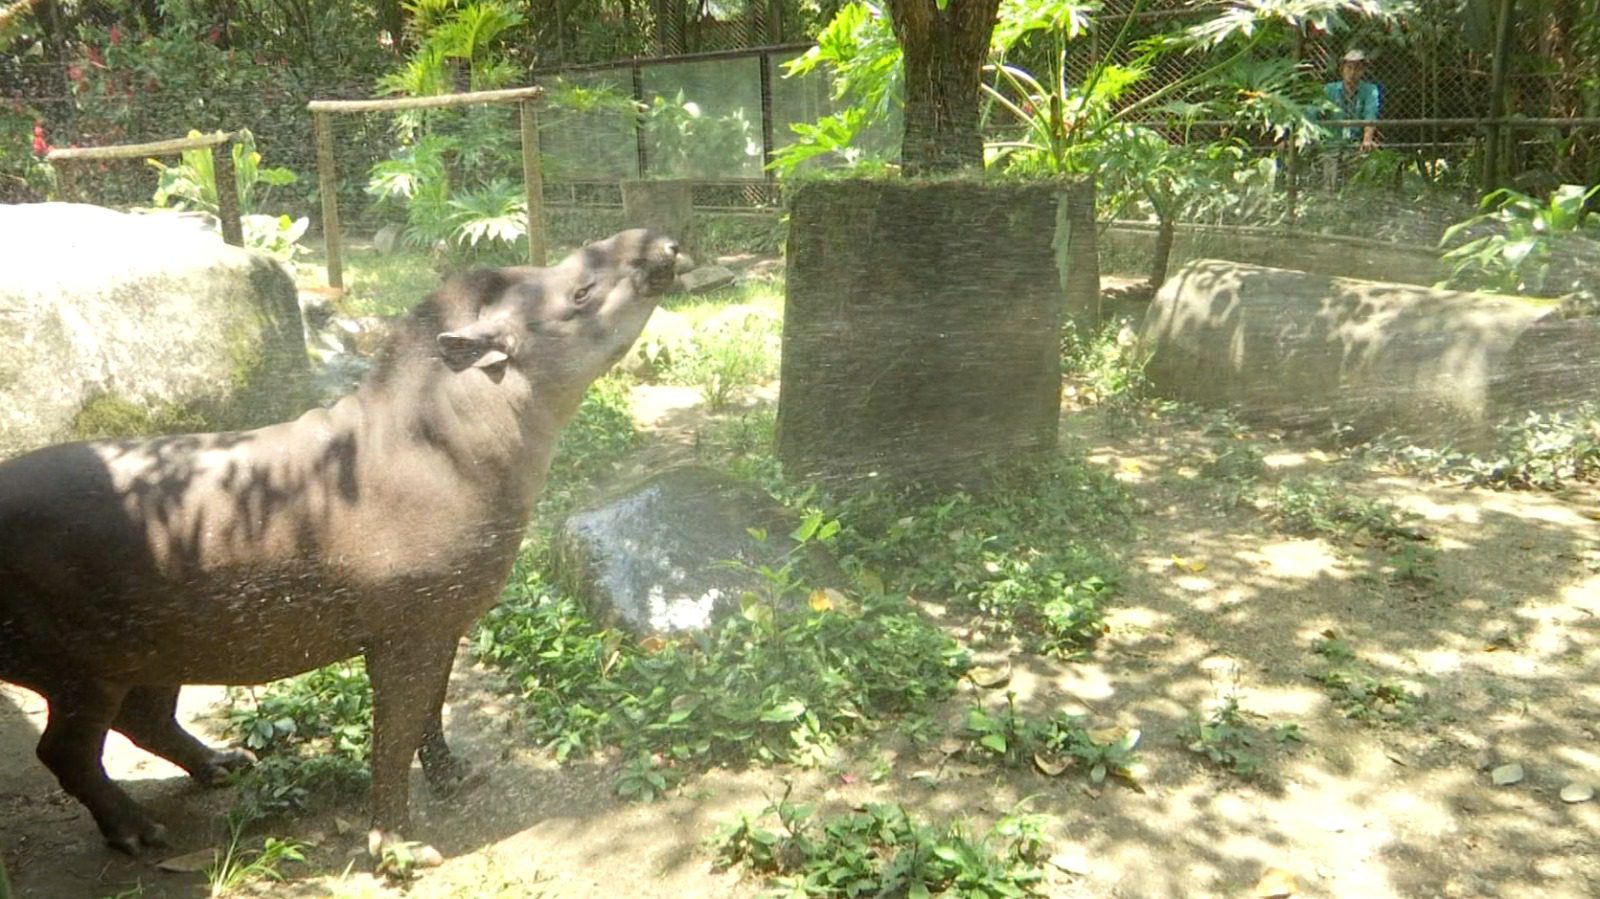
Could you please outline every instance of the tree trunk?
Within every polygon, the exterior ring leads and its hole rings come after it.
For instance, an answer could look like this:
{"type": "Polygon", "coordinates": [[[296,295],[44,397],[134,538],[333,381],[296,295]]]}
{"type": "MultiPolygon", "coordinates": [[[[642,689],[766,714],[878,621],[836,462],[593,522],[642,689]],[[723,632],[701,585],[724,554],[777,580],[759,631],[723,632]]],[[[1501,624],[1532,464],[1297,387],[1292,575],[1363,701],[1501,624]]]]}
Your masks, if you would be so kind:
{"type": "Polygon", "coordinates": [[[903,173],[908,177],[983,165],[983,147],[979,124],[979,89],[981,73],[995,24],[999,0],[950,0],[942,11],[933,0],[888,0],[893,29],[903,53],[906,86],[904,134],[901,153],[903,173]]]}
{"type": "Polygon", "coordinates": [[[1150,286],[1157,289],[1165,282],[1175,235],[1175,224],[1171,217],[1163,216],[1159,221],[1149,280],[1150,286]]]}

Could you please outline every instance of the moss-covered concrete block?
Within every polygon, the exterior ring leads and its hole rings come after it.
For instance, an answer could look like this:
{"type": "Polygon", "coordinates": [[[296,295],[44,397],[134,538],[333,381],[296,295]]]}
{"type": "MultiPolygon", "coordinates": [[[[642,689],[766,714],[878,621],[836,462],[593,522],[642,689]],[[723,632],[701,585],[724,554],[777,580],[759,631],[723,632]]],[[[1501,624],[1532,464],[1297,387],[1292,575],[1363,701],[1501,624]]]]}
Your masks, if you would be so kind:
{"type": "Polygon", "coordinates": [[[1060,189],[1051,185],[867,180],[812,182],[792,192],[779,423],[779,454],[789,476],[807,479],[960,480],[987,461],[1055,446],[1060,397],[1058,329],[1062,294],[1053,249],[1060,189]]]}

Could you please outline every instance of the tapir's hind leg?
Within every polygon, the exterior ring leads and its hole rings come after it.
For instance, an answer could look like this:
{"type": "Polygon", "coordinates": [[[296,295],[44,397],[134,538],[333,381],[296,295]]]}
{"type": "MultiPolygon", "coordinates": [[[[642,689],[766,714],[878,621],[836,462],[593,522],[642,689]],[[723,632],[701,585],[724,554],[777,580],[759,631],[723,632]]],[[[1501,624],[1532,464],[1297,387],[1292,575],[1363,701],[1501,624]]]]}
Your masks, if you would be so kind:
{"type": "Polygon", "coordinates": [[[444,678],[439,678],[428,700],[428,718],[419,749],[419,756],[430,791],[436,796],[449,797],[463,790],[472,788],[484,782],[487,778],[451,752],[444,735],[442,719],[442,710],[448,686],[448,668],[444,678]]]}
{"type": "Polygon", "coordinates": [[[112,726],[137,745],[182,767],[198,782],[208,786],[219,785],[230,772],[247,767],[256,760],[252,754],[243,750],[216,750],[206,745],[180,726],[176,718],[176,709],[179,687],[132,687],[127,693],[112,726]]]}
{"type": "Polygon", "coordinates": [[[38,758],[55,774],[62,788],[89,809],[109,845],[135,855],[145,848],[165,845],[165,830],[107,776],[101,760],[106,734],[119,709],[127,689],[95,680],[68,685],[54,685],[43,693],[49,705],[49,721],[36,749],[38,758]]]}

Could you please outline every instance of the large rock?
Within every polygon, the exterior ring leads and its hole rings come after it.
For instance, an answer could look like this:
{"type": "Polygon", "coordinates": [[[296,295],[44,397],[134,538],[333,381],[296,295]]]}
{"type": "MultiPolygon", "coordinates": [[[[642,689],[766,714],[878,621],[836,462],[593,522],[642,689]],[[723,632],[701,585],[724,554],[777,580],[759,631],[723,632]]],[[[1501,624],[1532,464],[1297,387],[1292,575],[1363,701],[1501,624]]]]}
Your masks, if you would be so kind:
{"type": "Polygon", "coordinates": [[[1056,443],[1060,394],[1058,321],[1063,297],[1054,254],[1060,188],[1049,184],[989,184],[971,181],[914,182],[866,180],[805,182],[792,195],[778,429],[780,458],[789,477],[858,485],[867,479],[937,481],[965,479],[989,460],[1052,448],[1056,443]]]}
{"type": "Polygon", "coordinates": [[[1594,321],[1564,320],[1553,303],[1396,283],[1358,280],[1216,260],[1196,260],[1183,267],[1160,289],[1146,316],[1138,343],[1152,384],[1164,393],[1203,404],[1236,407],[1247,419],[1319,431],[1337,425],[1363,437],[1390,430],[1428,441],[1470,444],[1486,440],[1495,421],[1524,409],[1563,406],[1595,397],[1597,336],[1594,321]]]}
{"type": "Polygon", "coordinates": [[[86,204],[0,205],[0,241],[7,261],[0,301],[0,458],[64,439],[148,431],[218,429],[266,423],[301,411],[307,367],[301,319],[292,277],[272,258],[223,244],[220,238],[160,215],[135,216],[86,204]]]}
{"type": "MultiPolygon", "coordinates": [[[[761,493],[708,469],[690,466],[668,470],[604,502],[570,515],[560,527],[555,554],[555,576],[600,618],[639,635],[702,631],[725,615],[740,611],[740,597],[749,590],[766,597],[769,584],[754,572],[758,567],[782,568],[797,544],[789,536],[796,523],[789,513],[761,493]],[[762,542],[751,535],[752,528],[767,532],[762,542]]],[[[799,570],[813,587],[842,587],[843,578],[835,564],[812,543],[801,556],[799,570]]]]}

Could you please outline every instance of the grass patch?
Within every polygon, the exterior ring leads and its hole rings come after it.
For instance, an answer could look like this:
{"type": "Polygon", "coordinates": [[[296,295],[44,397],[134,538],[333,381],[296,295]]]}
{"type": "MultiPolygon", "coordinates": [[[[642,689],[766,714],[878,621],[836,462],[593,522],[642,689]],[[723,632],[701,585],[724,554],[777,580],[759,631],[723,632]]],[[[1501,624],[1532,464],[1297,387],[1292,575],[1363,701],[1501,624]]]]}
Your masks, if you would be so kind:
{"type": "Polygon", "coordinates": [[[839,517],[848,524],[840,540],[841,549],[864,567],[879,573],[894,591],[950,600],[961,609],[975,613],[987,628],[1021,637],[1038,651],[1069,658],[1085,652],[1105,629],[1101,609],[1114,592],[1121,568],[1103,541],[1128,531],[1132,502],[1114,479],[1078,457],[1060,456],[1046,461],[1001,465],[988,472],[985,490],[930,493],[914,489],[860,494],[840,504],[839,517]]]}
{"type": "Polygon", "coordinates": [[[906,896],[1014,897],[1038,894],[1042,878],[1040,863],[1045,855],[1044,828],[1049,819],[1039,815],[1008,815],[980,837],[959,822],[938,828],[917,821],[898,804],[871,804],[861,811],[824,820],[815,818],[813,806],[790,803],[786,797],[755,816],[746,815],[718,830],[710,842],[720,868],[741,867],[767,878],[768,896],[805,897],[906,896]],[[776,817],[777,829],[769,829],[764,821],[776,817]]]}
{"type": "Polygon", "coordinates": [[[562,759],[606,746],[619,746],[632,758],[618,788],[640,797],[667,789],[670,770],[683,766],[785,762],[807,765],[825,762],[840,739],[885,718],[947,698],[967,665],[967,655],[900,596],[880,594],[797,603],[784,594],[811,592],[777,572],[766,595],[746,594],[741,615],[732,616],[710,631],[682,639],[636,641],[615,630],[601,627],[541,578],[539,558],[531,553],[518,564],[505,600],[480,623],[473,648],[477,657],[503,669],[527,707],[531,734],[562,759]]]}

